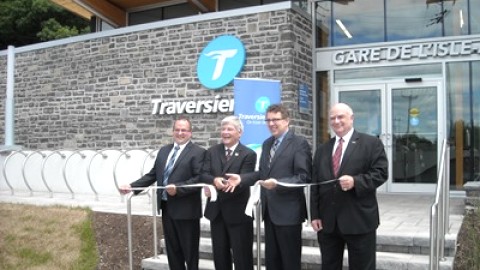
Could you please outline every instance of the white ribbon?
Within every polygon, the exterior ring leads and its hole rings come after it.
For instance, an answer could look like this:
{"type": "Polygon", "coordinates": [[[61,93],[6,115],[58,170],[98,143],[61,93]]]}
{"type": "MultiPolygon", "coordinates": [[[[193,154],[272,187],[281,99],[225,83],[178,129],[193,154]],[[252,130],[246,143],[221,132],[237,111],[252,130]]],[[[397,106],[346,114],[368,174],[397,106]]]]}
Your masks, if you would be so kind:
{"type": "MultiPolygon", "coordinates": [[[[310,190],[311,186],[329,184],[339,180],[337,179],[332,179],[326,181],[315,183],[304,183],[300,184],[288,183],[277,181],[277,185],[289,188],[294,188],[307,187],[307,192],[306,204],[308,220],[309,224],[311,220],[310,197],[310,190]]],[[[251,193],[245,209],[245,214],[252,217],[253,207],[258,204],[260,200],[261,190],[261,183],[265,180],[258,180],[251,188],[251,193]]]]}
{"type": "MultiPolygon", "coordinates": [[[[201,183],[196,183],[198,184],[180,185],[174,187],[179,188],[190,188],[203,187],[207,187],[209,190],[211,195],[210,196],[210,201],[214,202],[217,198],[217,192],[216,188],[212,185],[201,183]]],[[[167,186],[148,186],[150,187],[145,187],[131,188],[132,191],[140,190],[141,191],[147,191],[151,189],[159,190],[163,190],[167,188],[167,186]]],[[[203,192],[203,189],[200,191],[203,192]]]]}

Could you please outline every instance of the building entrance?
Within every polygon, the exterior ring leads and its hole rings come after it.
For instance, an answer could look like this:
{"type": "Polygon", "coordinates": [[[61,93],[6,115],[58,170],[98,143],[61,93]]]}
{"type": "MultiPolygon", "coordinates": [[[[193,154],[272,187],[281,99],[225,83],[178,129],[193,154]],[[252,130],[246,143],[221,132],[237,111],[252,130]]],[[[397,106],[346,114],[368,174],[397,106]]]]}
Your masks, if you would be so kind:
{"type": "Polygon", "coordinates": [[[334,89],[333,102],[343,102],[349,104],[354,111],[355,116],[354,125],[355,129],[378,137],[383,141],[389,161],[390,169],[388,183],[381,188],[389,192],[434,192],[437,179],[437,172],[439,155],[446,132],[445,123],[440,119],[445,119],[444,89],[440,79],[433,79],[426,81],[401,82],[374,84],[350,85],[337,85],[334,89]]]}

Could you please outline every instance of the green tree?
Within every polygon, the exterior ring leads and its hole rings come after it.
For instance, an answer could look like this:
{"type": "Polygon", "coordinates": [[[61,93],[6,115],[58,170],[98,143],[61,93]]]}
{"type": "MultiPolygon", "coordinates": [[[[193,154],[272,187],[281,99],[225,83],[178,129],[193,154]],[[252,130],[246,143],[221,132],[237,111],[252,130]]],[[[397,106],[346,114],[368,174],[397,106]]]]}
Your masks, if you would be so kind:
{"type": "Polygon", "coordinates": [[[8,45],[13,45],[17,47],[40,42],[73,36],[90,32],[88,21],[67,11],[57,6],[48,0],[0,0],[0,50],[6,49],[8,45]]]}

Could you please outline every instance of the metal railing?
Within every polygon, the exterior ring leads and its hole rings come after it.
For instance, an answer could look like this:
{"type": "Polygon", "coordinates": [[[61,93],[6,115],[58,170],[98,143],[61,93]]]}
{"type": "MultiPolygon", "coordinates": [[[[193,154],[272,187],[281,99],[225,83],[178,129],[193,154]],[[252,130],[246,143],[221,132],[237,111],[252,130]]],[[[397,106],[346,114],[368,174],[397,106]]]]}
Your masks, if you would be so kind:
{"type": "Polygon", "coordinates": [[[431,207],[430,226],[430,255],[429,270],[438,270],[440,267],[440,261],[445,260],[444,254],[445,252],[445,236],[449,229],[449,195],[450,191],[449,180],[450,148],[447,140],[444,139],[440,158],[438,174],[438,180],[436,190],[435,200],[431,207]]]}
{"type": "MultiPolygon", "coordinates": [[[[21,150],[3,151],[4,158],[1,170],[6,187],[12,195],[20,191],[26,191],[32,196],[37,192],[47,192],[52,198],[57,193],[66,193],[58,191],[65,188],[73,200],[76,194],[85,193],[74,189],[73,183],[89,190],[87,193],[92,193],[98,201],[99,191],[94,182],[93,177],[98,171],[92,171],[94,163],[110,161],[111,167],[111,176],[107,184],[112,193],[118,190],[119,182],[118,178],[119,170],[123,168],[117,164],[123,159],[121,157],[130,158],[132,151],[137,151],[137,161],[139,175],[132,175],[130,181],[135,180],[144,173],[147,161],[152,160],[156,157],[155,150],[147,149],[131,149],[127,150],[109,149],[94,150],[90,149],[76,150],[61,149],[59,150],[21,150]],[[67,175],[68,168],[73,168],[77,169],[78,166],[72,166],[72,158],[77,155],[85,166],[85,169],[76,175],[67,175]],[[60,160],[52,161],[54,155],[59,156],[60,160]],[[32,178],[39,175],[41,180],[32,178]],[[102,159],[95,159],[100,155],[102,159]],[[53,187],[56,182],[56,189],[53,187]]],[[[108,168],[102,168],[109,175],[108,168]]],[[[97,181],[96,184],[106,184],[103,182],[97,181]]],[[[117,195],[123,200],[123,196],[117,195]]]]}
{"type": "Polygon", "coordinates": [[[132,233],[132,208],[131,199],[136,196],[147,195],[151,196],[153,202],[152,205],[153,230],[153,247],[154,253],[153,257],[157,259],[158,253],[158,242],[157,223],[156,225],[157,219],[157,212],[158,214],[156,199],[156,193],[157,195],[156,189],[149,187],[135,196],[134,193],[129,193],[127,196],[127,224],[128,246],[129,270],[133,270],[133,249],[132,244],[133,246],[132,233]]]}

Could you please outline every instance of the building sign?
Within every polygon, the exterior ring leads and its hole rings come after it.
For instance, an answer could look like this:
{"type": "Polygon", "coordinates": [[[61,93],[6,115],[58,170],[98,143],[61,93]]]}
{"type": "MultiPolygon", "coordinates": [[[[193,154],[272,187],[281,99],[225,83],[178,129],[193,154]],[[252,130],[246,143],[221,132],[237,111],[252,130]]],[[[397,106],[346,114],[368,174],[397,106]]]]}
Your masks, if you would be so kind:
{"type": "Polygon", "coordinates": [[[244,66],[246,53],[242,42],[236,37],[229,35],[224,35],[212,40],[203,50],[200,55],[197,65],[197,72],[200,83],[205,87],[209,89],[218,89],[227,85],[237,76],[244,66]]]}
{"type": "Polygon", "coordinates": [[[431,42],[399,45],[395,46],[389,46],[361,48],[333,51],[332,58],[333,65],[369,64],[367,63],[387,62],[401,60],[425,60],[425,59],[429,60],[450,57],[454,57],[476,55],[480,55],[480,40],[463,40],[459,41],[431,42]]]}
{"type": "Polygon", "coordinates": [[[272,104],[281,103],[281,82],[278,80],[272,80],[244,78],[236,78],[234,81],[234,98],[236,103],[234,113],[236,115],[241,119],[244,125],[244,131],[241,138],[241,142],[257,152],[257,153],[261,152],[261,146],[264,140],[271,136],[266,124],[265,123],[265,114],[268,107],[272,104]]]}
{"type": "Polygon", "coordinates": [[[225,99],[218,95],[212,100],[180,101],[177,100],[165,101],[161,99],[154,99],[150,102],[153,104],[152,114],[157,115],[155,114],[161,115],[168,114],[166,115],[175,114],[181,114],[218,113],[216,112],[224,113],[233,112],[234,108],[234,100],[229,99],[225,99]]]}
{"type": "Polygon", "coordinates": [[[300,85],[299,83],[298,98],[299,112],[305,114],[309,114],[310,112],[309,94],[310,92],[308,87],[305,83],[301,83],[300,85]]]}

